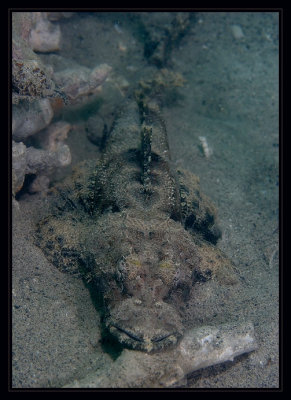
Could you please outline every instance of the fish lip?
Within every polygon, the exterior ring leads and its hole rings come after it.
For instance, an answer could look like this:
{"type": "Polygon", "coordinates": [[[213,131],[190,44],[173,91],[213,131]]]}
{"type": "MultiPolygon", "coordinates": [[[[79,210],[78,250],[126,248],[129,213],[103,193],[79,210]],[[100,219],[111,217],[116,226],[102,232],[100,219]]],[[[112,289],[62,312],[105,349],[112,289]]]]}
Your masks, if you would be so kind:
{"type": "Polygon", "coordinates": [[[175,334],[173,333],[170,333],[160,336],[153,337],[151,340],[151,342],[156,343],[160,342],[166,339],[171,336],[175,336],[175,334]]]}
{"type": "MultiPolygon", "coordinates": [[[[126,329],[123,328],[118,325],[114,324],[110,324],[119,331],[125,334],[130,338],[136,341],[141,342],[145,342],[144,338],[142,338],[131,332],[126,329]]],[[[171,336],[175,336],[175,334],[173,333],[166,333],[168,334],[156,336],[152,338],[151,337],[151,342],[154,343],[158,343],[166,339],[171,336]]]]}
{"type": "Polygon", "coordinates": [[[125,334],[132,339],[137,341],[140,342],[144,342],[144,339],[125,329],[115,324],[111,324],[111,326],[112,326],[118,330],[119,331],[125,334]]]}

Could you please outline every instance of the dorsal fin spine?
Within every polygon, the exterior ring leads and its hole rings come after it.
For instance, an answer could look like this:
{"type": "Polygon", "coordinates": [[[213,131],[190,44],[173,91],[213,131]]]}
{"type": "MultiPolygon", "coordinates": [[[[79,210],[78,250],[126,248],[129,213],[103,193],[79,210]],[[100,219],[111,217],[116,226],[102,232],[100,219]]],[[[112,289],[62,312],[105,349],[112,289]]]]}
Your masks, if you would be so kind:
{"type": "Polygon", "coordinates": [[[151,189],[150,171],[151,159],[151,155],[152,133],[152,128],[144,123],[142,125],[141,135],[142,137],[142,161],[143,163],[142,180],[144,188],[144,191],[149,193],[151,189]]]}

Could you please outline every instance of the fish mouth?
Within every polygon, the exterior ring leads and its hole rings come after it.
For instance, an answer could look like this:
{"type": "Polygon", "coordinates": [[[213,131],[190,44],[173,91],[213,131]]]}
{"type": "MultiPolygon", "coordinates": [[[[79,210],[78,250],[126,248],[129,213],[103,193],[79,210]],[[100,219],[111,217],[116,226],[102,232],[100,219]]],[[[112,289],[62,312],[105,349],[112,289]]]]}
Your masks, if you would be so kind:
{"type": "Polygon", "coordinates": [[[178,340],[183,336],[184,328],[181,318],[177,311],[170,305],[164,302],[159,302],[158,307],[155,303],[154,306],[144,304],[136,298],[125,299],[109,311],[105,319],[105,326],[113,337],[124,347],[148,352],[155,350],[159,350],[170,347],[177,344],[178,340]]]}
{"type": "Polygon", "coordinates": [[[111,324],[112,328],[113,326],[114,328],[128,336],[130,338],[136,341],[140,342],[144,342],[144,339],[129,331],[115,324],[111,324]]]}
{"type": "Polygon", "coordinates": [[[147,345],[147,350],[149,347],[149,343],[152,343],[152,345],[158,344],[158,346],[163,345],[167,338],[168,339],[173,339],[171,340],[167,340],[171,343],[177,341],[177,337],[180,336],[175,332],[154,335],[154,336],[150,338],[145,336],[139,335],[131,331],[116,324],[110,324],[110,327],[114,328],[113,330],[109,328],[112,334],[113,333],[118,333],[118,336],[121,341],[128,344],[130,343],[130,341],[136,342],[136,345],[133,347],[143,347],[143,343],[147,345]]]}

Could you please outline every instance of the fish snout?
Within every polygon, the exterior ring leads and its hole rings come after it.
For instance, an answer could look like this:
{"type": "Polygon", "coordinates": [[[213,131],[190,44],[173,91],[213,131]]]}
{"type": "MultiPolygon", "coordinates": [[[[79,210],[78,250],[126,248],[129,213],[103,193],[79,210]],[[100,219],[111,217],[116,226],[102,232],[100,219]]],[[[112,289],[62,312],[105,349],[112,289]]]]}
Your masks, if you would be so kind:
{"type": "Polygon", "coordinates": [[[143,301],[137,298],[130,298],[123,301],[112,309],[106,321],[106,325],[112,335],[116,337],[120,343],[126,347],[149,352],[153,350],[158,350],[176,344],[182,335],[184,331],[181,318],[175,309],[170,305],[162,301],[153,303],[151,306],[143,303],[143,301]]]}

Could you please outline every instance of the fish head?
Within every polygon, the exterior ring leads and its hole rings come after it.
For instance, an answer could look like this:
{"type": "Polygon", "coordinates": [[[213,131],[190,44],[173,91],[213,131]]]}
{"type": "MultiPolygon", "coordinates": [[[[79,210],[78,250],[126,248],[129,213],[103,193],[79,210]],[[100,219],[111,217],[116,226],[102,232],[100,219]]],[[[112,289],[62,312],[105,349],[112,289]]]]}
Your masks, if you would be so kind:
{"type": "Polygon", "coordinates": [[[119,282],[122,288],[122,295],[118,294],[114,290],[108,291],[107,299],[109,300],[108,315],[105,323],[111,334],[115,336],[121,344],[128,347],[149,352],[153,350],[158,350],[166,347],[175,345],[183,334],[184,331],[181,312],[179,308],[179,304],[174,304],[171,300],[176,287],[175,278],[177,274],[177,268],[170,259],[159,260],[154,253],[144,252],[141,254],[136,254],[123,257],[118,266],[119,282]]]}

